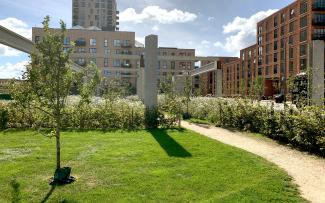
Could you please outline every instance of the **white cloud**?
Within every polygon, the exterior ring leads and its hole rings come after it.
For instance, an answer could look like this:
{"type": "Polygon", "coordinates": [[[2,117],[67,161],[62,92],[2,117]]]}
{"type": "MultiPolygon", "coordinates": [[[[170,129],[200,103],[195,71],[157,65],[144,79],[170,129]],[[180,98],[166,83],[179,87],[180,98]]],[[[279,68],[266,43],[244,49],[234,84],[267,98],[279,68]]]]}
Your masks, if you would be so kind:
{"type": "Polygon", "coordinates": [[[26,23],[21,20],[14,18],[10,17],[5,19],[0,20],[0,25],[5,27],[10,30],[15,32],[25,37],[26,38],[31,39],[32,37],[32,30],[26,23]]]}
{"type": "Polygon", "coordinates": [[[239,51],[244,48],[255,43],[256,43],[256,32],[257,22],[258,22],[276,12],[278,10],[273,10],[261,11],[253,15],[248,18],[235,17],[233,21],[223,26],[223,33],[227,35],[230,35],[226,38],[226,42],[223,43],[219,41],[215,43],[214,44],[215,47],[222,48],[226,51],[233,54],[238,55],[239,55],[239,51]]]}
{"type": "Polygon", "coordinates": [[[192,13],[176,9],[171,10],[169,11],[165,9],[163,9],[158,6],[147,6],[140,12],[142,13],[137,13],[134,8],[128,8],[120,13],[120,22],[125,22],[142,23],[145,21],[149,20],[158,22],[162,24],[166,24],[183,23],[194,21],[197,17],[197,15],[192,13]]]}
{"type": "Polygon", "coordinates": [[[214,43],[214,46],[218,48],[222,47],[221,48],[224,46],[223,45],[220,41],[218,41],[214,43]]]}
{"type": "Polygon", "coordinates": [[[15,64],[9,63],[4,64],[6,65],[0,66],[0,76],[3,80],[5,78],[9,79],[16,78],[21,78],[22,74],[25,70],[25,67],[28,63],[28,61],[23,61],[15,64]]]}
{"type": "MultiPolygon", "coordinates": [[[[0,25],[5,27],[10,30],[15,32],[25,37],[26,38],[31,39],[32,37],[32,29],[24,22],[18,19],[9,17],[11,18],[8,18],[0,20],[0,25]]],[[[13,56],[18,56],[23,53],[17,50],[11,48],[4,45],[0,44],[0,56],[4,56],[8,57],[13,56]]]]}
{"type": "Polygon", "coordinates": [[[208,17],[208,21],[214,21],[216,19],[213,17],[208,17]]]}
{"type": "Polygon", "coordinates": [[[155,32],[157,32],[161,29],[156,25],[152,27],[152,30],[155,32]]]}

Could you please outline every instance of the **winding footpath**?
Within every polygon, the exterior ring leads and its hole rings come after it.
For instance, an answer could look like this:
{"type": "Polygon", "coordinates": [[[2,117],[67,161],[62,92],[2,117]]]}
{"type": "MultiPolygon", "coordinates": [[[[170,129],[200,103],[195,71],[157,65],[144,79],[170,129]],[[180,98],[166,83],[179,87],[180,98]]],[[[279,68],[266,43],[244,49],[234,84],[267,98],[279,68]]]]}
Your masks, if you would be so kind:
{"type": "Polygon", "coordinates": [[[239,132],[234,132],[224,129],[196,124],[192,124],[182,120],[182,127],[193,131],[226,144],[239,148],[257,155],[264,158],[269,161],[274,163],[287,172],[298,186],[302,196],[309,201],[316,203],[325,203],[325,159],[311,155],[292,149],[289,147],[277,144],[276,142],[270,139],[264,138],[263,139],[251,137],[239,132]]]}

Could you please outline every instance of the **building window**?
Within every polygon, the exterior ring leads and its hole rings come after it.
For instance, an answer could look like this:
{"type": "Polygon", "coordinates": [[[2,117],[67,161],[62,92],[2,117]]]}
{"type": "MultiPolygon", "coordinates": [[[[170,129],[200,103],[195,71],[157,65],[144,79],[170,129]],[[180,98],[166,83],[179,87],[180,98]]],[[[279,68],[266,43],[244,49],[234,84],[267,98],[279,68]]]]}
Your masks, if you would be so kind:
{"type": "Polygon", "coordinates": [[[258,33],[259,35],[262,34],[263,30],[263,28],[264,27],[260,26],[258,28],[258,33]]]}
{"type": "Polygon", "coordinates": [[[276,65],[278,64],[274,65],[273,70],[273,74],[277,74],[278,72],[278,65],[276,65]]]}
{"type": "Polygon", "coordinates": [[[278,16],[275,16],[274,19],[274,27],[277,27],[278,25],[278,16]]]}
{"type": "Polygon", "coordinates": [[[85,65],[85,59],[83,58],[78,58],[77,61],[78,64],[81,65],[85,65]]]}
{"type": "Polygon", "coordinates": [[[294,22],[291,22],[289,25],[289,32],[293,32],[294,30],[294,22]]]}
{"type": "Polygon", "coordinates": [[[66,45],[70,45],[70,38],[69,37],[65,37],[64,40],[63,44],[66,45]]]}
{"type": "Polygon", "coordinates": [[[106,56],[110,54],[110,50],[107,48],[105,48],[104,51],[104,53],[106,56]]]}
{"type": "Polygon", "coordinates": [[[274,53],[274,60],[273,60],[275,64],[278,60],[278,54],[276,53],[274,53]]]}
{"type": "Polygon", "coordinates": [[[97,64],[97,62],[96,58],[92,58],[90,61],[95,64],[97,64]]]}
{"type": "Polygon", "coordinates": [[[35,42],[36,44],[40,42],[40,36],[35,36],[35,42]]]}
{"type": "Polygon", "coordinates": [[[104,72],[104,76],[109,77],[107,76],[111,76],[111,71],[107,70],[102,71],[104,72]]]}
{"type": "Polygon", "coordinates": [[[294,63],[295,62],[291,61],[289,63],[289,71],[291,74],[294,70],[294,63]]]}
{"type": "Polygon", "coordinates": [[[263,54],[263,47],[259,47],[258,50],[258,54],[259,56],[263,54]]]}
{"type": "Polygon", "coordinates": [[[285,63],[281,63],[281,68],[280,66],[281,70],[281,74],[284,74],[286,72],[285,63]]]}
{"type": "Polygon", "coordinates": [[[285,52],[286,51],[282,50],[280,56],[281,54],[281,61],[284,61],[285,59],[285,52]]]}
{"type": "Polygon", "coordinates": [[[260,35],[258,38],[258,44],[261,45],[262,43],[262,37],[260,35]]]}
{"type": "Polygon", "coordinates": [[[277,39],[278,37],[278,30],[276,28],[274,31],[274,39],[277,39]]]}
{"type": "Polygon", "coordinates": [[[300,18],[300,28],[302,28],[306,27],[308,22],[307,21],[307,16],[303,16],[305,17],[300,18]]]}
{"type": "Polygon", "coordinates": [[[289,37],[289,43],[288,41],[289,45],[293,45],[294,43],[294,36],[292,35],[290,36],[289,37]]]}
{"type": "Polygon", "coordinates": [[[275,52],[278,48],[278,42],[276,41],[274,41],[274,50],[275,52]]]}
{"type": "Polygon", "coordinates": [[[92,46],[96,46],[96,39],[95,38],[91,38],[90,41],[90,45],[92,46]]]}
{"type": "Polygon", "coordinates": [[[307,2],[302,2],[300,5],[300,14],[302,14],[306,13],[308,9],[308,5],[307,2]]]}
{"type": "Polygon", "coordinates": [[[300,56],[305,56],[307,52],[307,45],[306,44],[302,44],[301,46],[300,44],[300,56]]]}
{"type": "Polygon", "coordinates": [[[267,44],[266,47],[266,54],[268,54],[270,50],[270,44],[267,44]]]}
{"type": "Polygon", "coordinates": [[[291,48],[289,50],[289,58],[292,59],[294,58],[294,50],[295,49],[291,48]]]}
{"type": "Polygon", "coordinates": [[[307,59],[300,59],[300,69],[301,71],[305,71],[307,68],[307,59]]]}
{"type": "Polygon", "coordinates": [[[172,61],[171,64],[171,69],[175,69],[175,61],[172,61]]]}
{"type": "Polygon", "coordinates": [[[300,42],[308,41],[307,40],[307,30],[304,30],[300,32],[300,42]]]}
{"type": "Polygon", "coordinates": [[[261,76],[262,74],[262,67],[259,67],[258,70],[258,76],[261,76]]]}
{"type": "Polygon", "coordinates": [[[281,36],[285,35],[285,26],[282,26],[281,29],[281,36]]]}
{"type": "Polygon", "coordinates": [[[93,54],[97,53],[97,49],[95,48],[89,48],[89,53],[93,54]]]}
{"type": "Polygon", "coordinates": [[[114,59],[113,62],[113,66],[116,67],[121,67],[121,61],[117,59],[114,59]]]}
{"type": "Polygon", "coordinates": [[[270,67],[268,65],[266,68],[266,73],[264,74],[269,75],[270,73],[270,67]]]}
{"type": "Polygon", "coordinates": [[[104,58],[104,67],[108,67],[108,60],[109,62],[108,58],[104,58]]]}
{"type": "Polygon", "coordinates": [[[296,10],[292,9],[290,11],[290,19],[294,18],[295,16],[295,11],[296,10]]]}
{"type": "Polygon", "coordinates": [[[85,48],[77,48],[76,52],[79,53],[86,53],[85,48]]]}
{"type": "Polygon", "coordinates": [[[281,23],[284,23],[285,22],[286,14],[284,12],[281,16],[281,23]]]}
{"type": "Polygon", "coordinates": [[[104,41],[104,47],[108,47],[108,40],[106,38],[104,41]]]}
{"type": "Polygon", "coordinates": [[[114,47],[121,47],[121,40],[114,40],[114,47]]]}

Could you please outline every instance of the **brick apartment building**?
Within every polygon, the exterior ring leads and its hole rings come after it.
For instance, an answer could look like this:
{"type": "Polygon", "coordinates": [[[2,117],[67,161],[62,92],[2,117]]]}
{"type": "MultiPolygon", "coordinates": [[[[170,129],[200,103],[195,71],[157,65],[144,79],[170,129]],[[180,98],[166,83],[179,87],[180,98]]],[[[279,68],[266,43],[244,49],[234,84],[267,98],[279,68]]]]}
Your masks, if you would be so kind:
{"type": "MultiPolygon", "coordinates": [[[[273,96],[274,94],[285,93],[287,89],[286,85],[289,78],[302,72],[306,72],[308,67],[313,67],[312,54],[317,55],[313,50],[313,40],[325,40],[325,0],[298,0],[257,23],[257,44],[240,51],[240,70],[239,79],[244,81],[246,89],[246,94],[250,88],[255,77],[261,77],[265,79],[265,96],[273,96]]],[[[224,88],[225,96],[232,96],[234,92],[239,93],[238,78],[230,74],[238,74],[237,72],[228,70],[231,64],[226,64],[223,68],[225,76],[224,79],[224,88]],[[235,81],[227,81],[228,78],[235,78],[235,81]],[[227,84],[232,82],[232,86],[227,84]],[[235,86],[233,91],[231,90],[235,86]]]]}

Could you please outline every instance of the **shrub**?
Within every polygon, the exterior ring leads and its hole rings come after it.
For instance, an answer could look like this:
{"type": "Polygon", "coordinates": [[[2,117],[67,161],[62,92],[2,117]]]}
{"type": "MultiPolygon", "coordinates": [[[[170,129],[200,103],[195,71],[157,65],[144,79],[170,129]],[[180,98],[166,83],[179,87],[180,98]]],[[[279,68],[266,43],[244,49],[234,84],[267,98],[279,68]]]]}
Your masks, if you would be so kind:
{"type": "Polygon", "coordinates": [[[8,122],[9,118],[8,111],[4,104],[0,103],[0,130],[3,130],[7,128],[8,126],[8,122]]]}
{"type": "MultiPolygon", "coordinates": [[[[84,129],[142,129],[146,127],[175,127],[175,117],[164,117],[162,113],[157,109],[154,113],[156,115],[145,113],[145,107],[141,101],[135,97],[130,97],[126,99],[118,99],[113,101],[107,100],[103,100],[99,98],[94,98],[90,104],[80,102],[80,98],[76,97],[69,97],[66,108],[65,108],[62,120],[63,128],[84,129]],[[152,122],[151,124],[146,126],[146,120],[152,122]],[[155,116],[155,119],[150,117],[155,116]]],[[[16,102],[12,102],[6,105],[8,111],[8,127],[13,128],[50,128],[53,124],[53,120],[52,118],[41,113],[39,110],[26,107],[24,108],[14,103],[16,102]]]]}
{"type": "Polygon", "coordinates": [[[273,104],[271,106],[261,105],[260,102],[254,102],[249,100],[237,99],[226,99],[208,98],[196,98],[191,100],[190,105],[190,113],[194,119],[206,120],[209,122],[214,124],[219,127],[231,128],[263,134],[271,138],[287,143],[304,150],[317,153],[325,156],[325,114],[324,107],[307,107],[300,109],[296,109],[292,107],[286,107],[285,110],[275,110],[273,104]]]}

